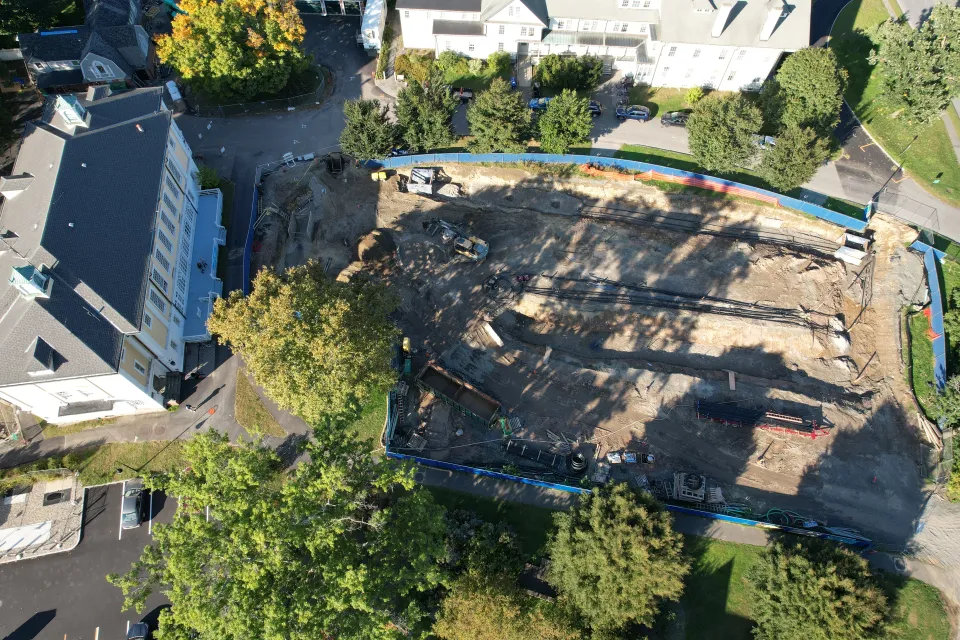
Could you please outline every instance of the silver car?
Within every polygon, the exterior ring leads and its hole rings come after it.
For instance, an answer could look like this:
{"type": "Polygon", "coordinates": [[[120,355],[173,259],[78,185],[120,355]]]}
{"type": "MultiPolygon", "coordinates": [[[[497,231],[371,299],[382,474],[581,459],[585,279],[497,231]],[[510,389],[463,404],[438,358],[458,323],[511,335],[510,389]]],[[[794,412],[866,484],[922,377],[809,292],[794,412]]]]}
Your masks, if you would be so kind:
{"type": "Polygon", "coordinates": [[[121,529],[130,529],[139,527],[142,521],[142,505],[143,483],[138,479],[125,482],[123,486],[123,494],[121,512],[121,529]]]}

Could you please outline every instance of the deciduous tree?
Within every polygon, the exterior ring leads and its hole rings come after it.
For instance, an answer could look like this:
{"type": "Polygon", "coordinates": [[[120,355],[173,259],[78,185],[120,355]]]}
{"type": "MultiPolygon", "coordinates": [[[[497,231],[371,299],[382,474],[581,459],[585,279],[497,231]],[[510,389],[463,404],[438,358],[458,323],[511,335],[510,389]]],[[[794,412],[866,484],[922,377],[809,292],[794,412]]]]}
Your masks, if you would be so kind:
{"type": "Polygon", "coordinates": [[[772,81],[765,84],[762,93],[765,120],[769,128],[778,131],[787,127],[813,128],[820,136],[827,136],[837,126],[843,101],[843,92],[847,83],[848,72],[839,66],[834,50],[830,48],[804,48],[788,56],[772,81]]]}
{"type": "Polygon", "coordinates": [[[181,0],[179,5],[182,10],[172,21],[172,34],[158,36],[156,52],[162,62],[172,65],[188,83],[217,98],[247,99],[259,95],[277,93],[286,85],[292,74],[302,72],[310,64],[301,46],[306,31],[293,0],[181,0]]]}
{"type": "Polygon", "coordinates": [[[887,604],[884,594],[871,573],[866,561],[841,545],[814,543],[774,544],[750,575],[753,618],[757,625],[753,634],[760,640],[863,640],[885,637],[884,620],[887,604]]]}
{"type": "Polygon", "coordinates": [[[814,129],[789,126],[778,135],[775,145],[765,150],[759,169],[760,174],[767,182],[778,190],[786,192],[798,187],[810,180],[829,155],[829,147],[826,141],[818,136],[814,129]]]}
{"type": "Polygon", "coordinates": [[[425,151],[450,146],[456,139],[452,126],[452,118],[457,108],[458,98],[450,93],[442,81],[442,73],[437,69],[433,69],[429,82],[422,84],[414,80],[399,93],[395,107],[400,133],[409,151],[425,151]]]}
{"type": "Polygon", "coordinates": [[[538,119],[539,138],[542,150],[547,153],[564,154],[568,152],[570,148],[576,145],[586,143],[589,138],[592,127],[592,118],[588,109],[588,99],[579,97],[573,90],[564,89],[561,94],[552,99],[544,113],[538,119]]]}
{"type": "Polygon", "coordinates": [[[57,16],[72,0],[66,2],[53,0],[44,1],[32,0],[3,0],[0,4],[0,35],[14,36],[20,33],[33,33],[40,29],[53,27],[57,16]]]}
{"type": "Polygon", "coordinates": [[[535,79],[545,87],[550,87],[559,89],[590,90],[599,84],[602,74],[602,61],[597,56],[561,56],[557,54],[550,54],[541,58],[535,69],[534,74],[535,79]]]}
{"type": "Polygon", "coordinates": [[[683,589],[683,579],[689,571],[688,561],[683,556],[681,536],[672,530],[670,516],[657,501],[647,494],[638,493],[621,482],[582,497],[580,504],[571,513],[560,513],[555,516],[557,531],[548,543],[547,549],[551,562],[547,578],[558,590],[563,601],[573,607],[591,626],[595,632],[608,633],[616,631],[631,623],[652,625],[662,602],[679,599],[683,589]]]}
{"type": "Polygon", "coordinates": [[[511,90],[510,85],[500,77],[493,79],[488,90],[480,92],[471,106],[467,109],[467,118],[473,138],[468,145],[471,152],[478,153],[502,152],[507,153],[519,153],[524,151],[529,137],[531,116],[530,111],[520,92],[511,90]]]}
{"type": "Polygon", "coordinates": [[[394,375],[390,365],[391,352],[397,333],[387,316],[394,309],[395,299],[384,287],[368,282],[339,283],[325,276],[319,264],[311,262],[303,266],[291,268],[281,275],[265,269],[254,280],[251,295],[244,297],[240,291],[231,292],[229,297],[217,300],[208,322],[211,331],[233,347],[242,357],[255,380],[281,408],[289,409],[313,425],[355,412],[371,395],[381,393],[394,381],[394,375]]]}
{"type": "Polygon", "coordinates": [[[125,593],[124,606],[141,610],[151,592],[160,591],[170,599],[173,607],[162,614],[158,640],[246,638],[269,640],[364,639],[398,639],[404,636],[398,629],[420,625],[427,599],[446,577],[440,563],[445,553],[443,513],[426,491],[415,489],[411,471],[386,462],[376,462],[360,443],[328,433],[318,433],[317,441],[306,446],[310,457],[289,476],[279,476],[275,454],[250,442],[231,447],[225,436],[213,432],[199,435],[185,444],[186,471],[148,479],[148,485],[179,497],[177,514],[171,524],[154,526],[154,539],[127,574],[107,577],[125,593]]]}
{"type": "Polygon", "coordinates": [[[377,100],[359,100],[347,100],[344,104],[345,127],[340,136],[340,144],[343,151],[361,161],[383,158],[390,152],[396,142],[396,126],[389,120],[388,109],[377,100]]]}
{"type": "Polygon", "coordinates": [[[886,95],[893,103],[906,105],[911,117],[921,122],[929,122],[937,118],[955,96],[960,95],[960,8],[938,3],[919,28],[913,29],[905,19],[883,23],[873,38],[879,47],[871,55],[871,62],[880,65],[886,95]]]}
{"type": "Polygon", "coordinates": [[[740,94],[730,94],[722,97],[709,97],[702,100],[695,105],[687,124],[690,148],[698,163],[709,171],[719,173],[730,173],[749,161],[756,151],[752,136],[758,132],[762,124],[762,116],[760,110],[748,101],[740,94]]]}

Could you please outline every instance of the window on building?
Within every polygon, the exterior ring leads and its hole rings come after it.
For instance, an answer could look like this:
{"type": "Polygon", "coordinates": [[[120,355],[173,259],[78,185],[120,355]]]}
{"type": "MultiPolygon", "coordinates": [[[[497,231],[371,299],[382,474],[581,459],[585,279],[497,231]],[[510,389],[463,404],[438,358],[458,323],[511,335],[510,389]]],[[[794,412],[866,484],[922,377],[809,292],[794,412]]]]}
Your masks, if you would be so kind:
{"type": "Polygon", "coordinates": [[[143,375],[145,375],[146,374],[146,370],[143,364],[138,361],[134,360],[134,367],[137,372],[143,375]]]}
{"type": "Polygon", "coordinates": [[[170,266],[171,266],[169,261],[159,248],[157,248],[155,254],[157,260],[164,269],[168,272],[170,272],[170,266]]]}
{"type": "Polygon", "coordinates": [[[646,24],[640,24],[638,28],[638,33],[641,34],[647,34],[648,32],[648,25],[646,24]]]}
{"type": "Polygon", "coordinates": [[[558,20],[557,23],[557,27],[556,25],[557,30],[565,30],[567,27],[568,22],[565,20],[558,20]]]}
{"type": "Polygon", "coordinates": [[[504,44],[503,42],[499,42],[498,45],[498,51],[500,52],[504,51],[504,44]]]}
{"type": "Polygon", "coordinates": [[[158,231],[158,236],[161,243],[167,250],[168,252],[172,254],[173,244],[169,238],[164,234],[162,230],[158,231]]]}
{"type": "Polygon", "coordinates": [[[671,47],[668,53],[668,57],[674,57],[677,51],[677,46],[671,46],[671,47]]]}
{"type": "Polygon", "coordinates": [[[175,314],[173,314],[173,318],[172,316],[173,321],[176,326],[180,326],[181,325],[181,321],[179,317],[175,314]]]}
{"type": "Polygon", "coordinates": [[[178,189],[176,185],[170,177],[169,175],[165,175],[165,182],[167,186],[174,194],[178,194],[178,189]]]}
{"type": "Polygon", "coordinates": [[[150,292],[150,300],[161,313],[165,312],[165,302],[159,294],[156,291],[152,290],[150,292]]]}
{"type": "Polygon", "coordinates": [[[183,178],[182,174],[178,168],[174,165],[170,158],[167,158],[166,165],[168,169],[173,176],[178,185],[179,184],[183,183],[183,178]]]}
{"type": "Polygon", "coordinates": [[[642,7],[645,9],[649,9],[651,6],[651,0],[644,0],[643,3],[642,7]]]}
{"type": "Polygon", "coordinates": [[[664,67],[663,70],[663,75],[667,75],[669,73],[670,69],[670,67],[664,67]]]}
{"type": "Polygon", "coordinates": [[[720,52],[719,56],[719,60],[725,60],[728,54],[728,50],[723,48],[720,52]]]}
{"type": "Polygon", "coordinates": [[[512,6],[511,5],[508,9],[508,16],[510,17],[514,16],[514,7],[512,6]]]}
{"type": "Polygon", "coordinates": [[[74,67],[79,67],[80,65],[80,61],[78,60],[71,60],[71,65],[74,67]]]}
{"type": "Polygon", "coordinates": [[[114,73],[106,67],[101,63],[97,61],[92,64],[94,75],[99,78],[103,78],[114,77],[114,73]]]}
{"type": "Polygon", "coordinates": [[[45,65],[44,64],[43,62],[36,62],[32,65],[37,69],[43,69],[45,65]]]}
{"type": "Polygon", "coordinates": [[[634,9],[638,9],[641,7],[642,1],[643,0],[631,0],[631,8],[634,9]]]}
{"type": "Polygon", "coordinates": [[[409,18],[410,16],[410,11],[406,10],[404,12],[404,18],[409,18]]]}
{"type": "Polygon", "coordinates": [[[733,81],[736,74],[736,72],[734,71],[729,74],[727,78],[727,81],[733,81]]]}
{"type": "Polygon", "coordinates": [[[740,50],[739,54],[738,52],[737,60],[743,60],[746,54],[746,50],[740,50]]]}
{"type": "Polygon", "coordinates": [[[445,41],[445,49],[446,51],[450,51],[452,48],[452,46],[451,41],[445,41]]]}
{"type": "Polygon", "coordinates": [[[628,8],[629,6],[630,0],[620,0],[620,8],[628,8]]]}
{"type": "Polygon", "coordinates": [[[627,23],[622,23],[620,26],[620,32],[625,33],[628,31],[629,24],[627,23]]]}
{"type": "Polygon", "coordinates": [[[474,52],[475,50],[475,45],[473,42],[469,42],[471,43],[468,43],[468,51],[470,52],[474,52]]]}
{"type": "Polygon", "coordinates": [[[174,350],[175,351],[178,349],[179,345],[175,340],[171,340],[170,343],[170,349],[174,350]]]}
{"type": "Polygon", "coordinates": [[[152,318],[149,314],[145,313],[144,312],[143,319],[144,325],[149,328],[153,327],[152,326],[152,318]]]}
{"type": "Polygon", "coordinates": [[[683,79],[688,79],[693,75],[693,71],[695,71],[691,68],[688,68],[685,74],[685,78],[683,79]]]}
{"type": "Polygon", "coordinates": [[[498,30],[498,34],[500,35],[504,35],[505,33],[505,25],[499,25],[498,30]]]}
{"type": "Polygon", "coordinates": [[[587,20],[582,22],[582,31],[596,31],[598,23],[599,22],[595,20],[591,21],[587,20]]]}
{"type": "Polygon", "coordinates": [[[168,284],[166,280],[155,267],[152,271],[152,275],[151,278],[157,286],[159,286],[164,293],[166,293],[168,289],[168,284]]]}
{"type": "Polygon", "coordinates": [[[700,48],[696,48],[694,52],[692,57],[695,58],[699,58],[702,50],[700,48]]]}

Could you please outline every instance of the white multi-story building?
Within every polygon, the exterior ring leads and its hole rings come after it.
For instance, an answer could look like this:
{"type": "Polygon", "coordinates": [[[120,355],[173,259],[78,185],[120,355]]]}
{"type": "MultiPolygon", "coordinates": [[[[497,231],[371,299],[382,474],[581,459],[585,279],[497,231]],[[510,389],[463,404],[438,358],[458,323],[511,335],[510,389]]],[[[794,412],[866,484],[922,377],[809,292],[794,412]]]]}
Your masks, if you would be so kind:
{"type": "Polygon", "coordinates": [[[782,0],[596,0],[590,3],[568,0],[397,0],[405,49],[433,49],[437,55],[450,49],[469,57],[485,58],[497,50],[535,59],[548,54],[599,55],[610,67],[634,74],[640,81],[655,86],[682,87],[703,86],[722,90],[757,89],[775,67],[783,54],[808,46],[810,37],[811,0],[794,0],[788,5],[782,0]]]}
{"type": "Polygon", "coordinates": [[[206,271],[216,267],[216,246],[223,243],[219,193],[204,207],[191,151],[164,102],[160,87],[113,95],[103,86],[90,88],[86,96],[58,95],[41,120],[27,125],[13,175],[0,178],[0,192],[5,197],[0,222],[0,398],[49,422],[63,422],[164,409],[164,393],[169,380],[183,371],[185,339],[208,339],[203,327],[184,331],[198,316],[207,319],[210,298],[221,293],[222,285],[206,271]],[[199,288],[190,284],[197,271],[204,275],[199,288]],[[208,211],[198,221],[198,207],[208,211]]]}

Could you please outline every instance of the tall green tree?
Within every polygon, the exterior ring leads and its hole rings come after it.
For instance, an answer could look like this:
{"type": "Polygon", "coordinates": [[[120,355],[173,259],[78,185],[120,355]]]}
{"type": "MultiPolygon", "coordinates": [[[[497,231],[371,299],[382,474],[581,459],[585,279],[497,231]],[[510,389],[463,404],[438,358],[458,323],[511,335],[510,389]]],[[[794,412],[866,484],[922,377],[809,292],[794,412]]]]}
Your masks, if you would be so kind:
{"type": "Polygon", "coordinates": [[[352,414],[371,397],[384,391],[395,381],[390,360],[397,332],[387,317],[395,307],[395,298],[382,286],[365,281],[346,283],[337,282],[324,275],[322,266],[312,261],[305,265],[292,268],[280,275],[265,269],[255,277],[250,295],[245,297],[239,290],[216,301],[208,323],[210,330],[240,354],[256,381],[281,408],[289,409],[313,425],[352,414]]]}
{"type": "Polygon", "coordinates": [[[7,35],[12,36],[22,33],[32,33],[44,28],[49,28],[54,26],[58,14],[64,10],[67,5],[72,4],[72,0],[63,1],[51,0],[46,1],[30,0],[3,0],[0,4],[0,35],[7,35]]]}
{"type": "Polygon", "coordinates": [[[765,84],[761,95],[766,125],[777,131],[785,127],[796,127],[811,128],[825,137],[837,126],[843,101],[843,92],[847,84],[848,72],[839,66],[834,50],[830,48],[804,48],[788,56],[772,81],[765,84]]]}
{"type": "Polygon", "coordinates": [[[173,20],[171,34],[158,36],[156,51],[161,61],[174,67],[187,82],[213,97],[243,100],[259,95],[277,93],[286,85],[292,74],[300,73],[309,66],[309,60],[302,48],[305,29],[293,0],[180,0],[179,7],[183,10],[173,20]]]}
{"type": "Polygon", "coordinates": [[[778,190],[786,192],[798,187],[810,180],[829,155],[829,144],[813,129],[790,125],[776,137],[776,145],[764,150],[759,169],[760,175],[771,185],[778,190]]]}
{"type": "Polygon", "coordinates": [[[171,524],[155,526],[153,540],[127,574],[107,576],[125,594],[124,606],[142,610],[147,597],[156,590],[168,596],[173,607],[161,614],[159,640],[216,640],[252,638],[267,640],[313,640],[323,638],[387,640],[405,637],[401,629],[424,627],[423,614],[446,575],[441,565],[445,552],[443,511],[424,490],[415,489],[411,471],[386,461],[375,462],[361,443],[331,434],[318,433],[317,442],[306,445],[310,457],[289,476],[280,475],[275,454],[251,442],[232,446],[223,435],[211,431],[185,443],[186,471],[147,479],[148,486],[179,497],[177,514],[171,524]]]}
{"type": "Polygon", "coordinates": [[[886,95],[893,103],[906,105],[911,118],[924,122],[932,122],[949,104],[951,99],[960,95],[960,8],[938,3],[919,28],[913,29],[906,20],[889,21],[881,25],[874,38],[878,48],[870,56],[871,63],[880,65],[886,95]]]}
{"type": "Polygon", "coordinates": [[[563,56],[556,54],[550,54],[541,58],[534,70],[534,78],[544,86],[558,89],[591,90],[599,84],[602,76],[602,62],[598,56],[563,56]]]}
{"type": "Polygon", "coordinates": [[[396,138],[396,126],[389,120],[388,108],[381,105],[378,100],[358,100],[347,100],[344,105],[345,126],[340,136],[340,144],[343,151],[361,161],[384,158],[394,146],[396,138]]]}
{"type": "Polygon", "coordinates": [[[592,118],[588,109],[588,99],[579,97],[574,91],[565,88],[561,94],[552,99],[545,111],[538,119],[539,138],[542,150],[547,153],[564,154],[572,147],[579,144],[585,144],[589,138],[592,127],[592,118]]]}
{"type": "Polygon", "coordinates": [[[456,139],[452,125],[452,118],[459,102],[458,98],[450,93],[443,82],[442,73],[437,69],[433,69],[429,81],[423,84],[414,80],[399,93],[395,107],[400,134],[409,150],[416,152],[451,146],[456,139]]]}
{"type": "Polygon", "coordinates": [[[775,543],[750,575],[753,618],[757,625],[753,635],[760,640],[864,640],[886,637],[884,619],[887,608],[886,598],[872,574],[866,561],[849,550],[838,545],[813,542],[788,544],[775,543]]]}
{"type": "Polygon", "coordinates": [[[582,497],[579,505],[570,513],[559,513],[554,517],[558,530],[548,542],[547,551],[551,562],[547,579],[560,593],[561,601],[571,606],[599,633],[614,633],[632,623],[651,625],[664,601],[678,600],[683,590],[683,580],[689,571],[689,562],[683,555],[681,535],[672,530],[671,517],[656,500],[647,494],[636,492],[622,482],[598,489],[582,497]]]}
{"type": "Polygon", "coordinates": [[[690,148],[698,163],[708,171],[720,173],[729,173],[748,162],[757,150],[752,138],[762,127],[762,116],[760,110],[738,93],[719,97],[709,97],[702,100],[695,105],[687,124],[690,148]]]}
{"type": "Polygon", "coordinates": [[[492,81],[488,90],[480,92],[471,106],[467,109],[467,118],[473,138],[467,145],[472,153],[491,153],[496,152],[519,153],[524,151],[530,134],[531,113],[520,92],[511,90],[510,86],[504,79],[497,77],[492,81]]]}

